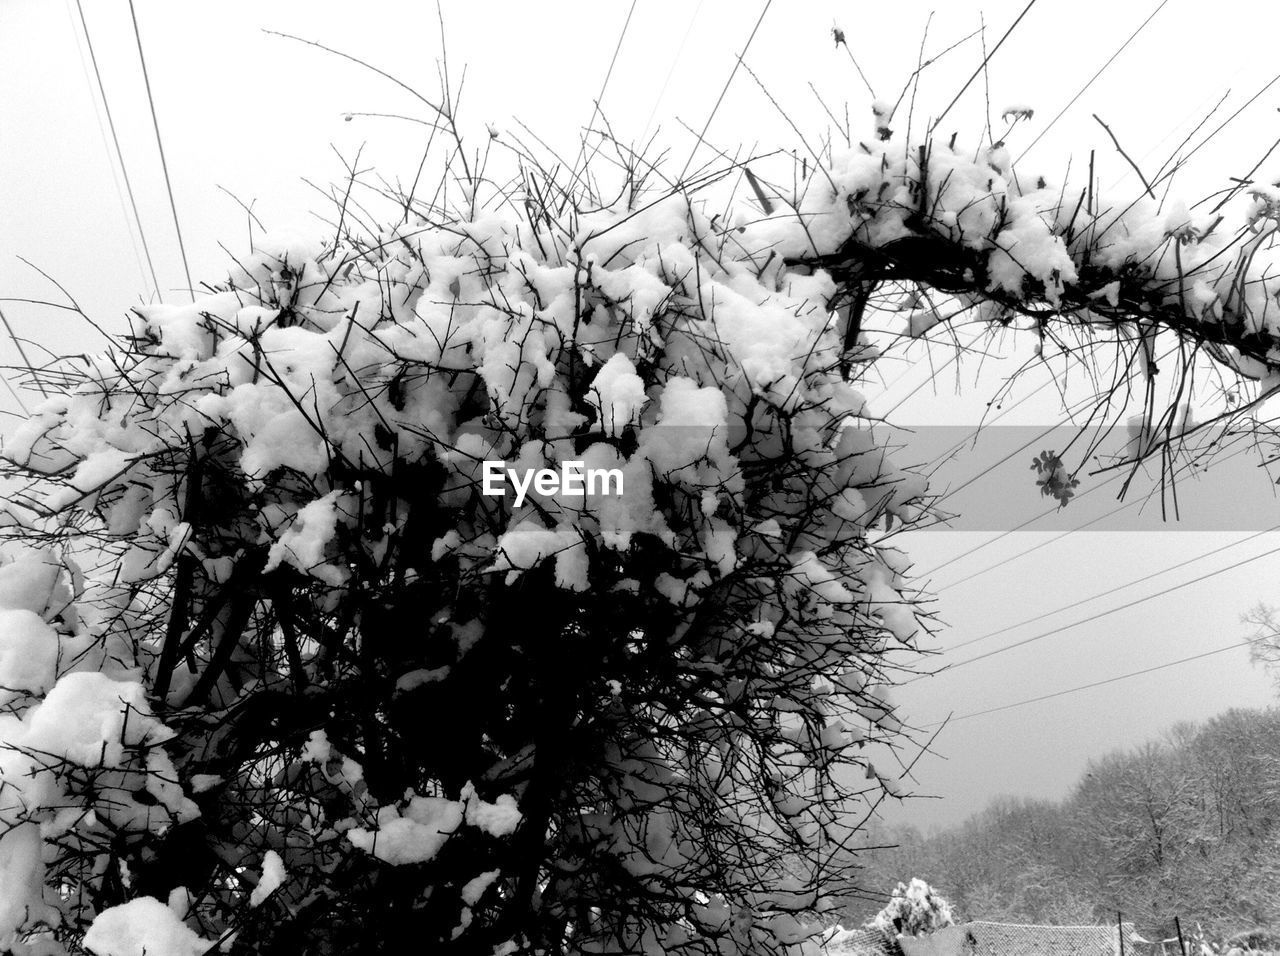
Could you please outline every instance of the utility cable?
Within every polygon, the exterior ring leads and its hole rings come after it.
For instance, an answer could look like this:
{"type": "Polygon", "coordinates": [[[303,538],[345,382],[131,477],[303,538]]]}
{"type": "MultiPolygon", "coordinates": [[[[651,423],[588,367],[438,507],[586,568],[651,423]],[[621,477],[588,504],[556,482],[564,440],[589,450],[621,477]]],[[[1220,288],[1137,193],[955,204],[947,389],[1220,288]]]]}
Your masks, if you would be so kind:
{"type": "Polygon", "coordinates": [[[1224,646],[1208,651],[1097,681],[1015,702],[969,713],[930,725],[935,726],[946,723],[952,723],[1020,707],[1061,697],[1159,671],[1255,644],[1273,635],[1263,635],[1258,637],[1224,646]]]}
{"type": "Polygon", "coordinates": [[[1020,154],[1015,163],[1020,162],[1035,145],[1044,137],[1063,116],[1124,51],[1166,5],[1170,0],[1162,0],[1157,6],[1100,68],[1092,76],[1050,122],[1020,154]]]}
{"type": "Polygon", "coordinates": [[[195,289],[192,280],[168,168],[150,82],[133,0],[129,0],[129,7],[141,66],[158,149],[182,261],[187,282],[187,288],[193,302],[195,302],[195,289]]]}
{"type": "Polygon", "coordinates": [[[155,294],[160,297],[160,289],[149,244],[146,237],[131,181],[127,168],[103,81],[87,21],[82,6],[81,0],[74,0],[85,39],[90,61],[119,167],[122,175],[124,186],[147,264],[155,294]]]}
{"type": "Polygon", "coordinates": [[[682,181],[705,138],[706,134],[728,91],[735,76],[772,4],[773,0],[765,0],[762,10],[741,53],[737,55],[734,66],[711,111],[680,174],[677,178],[677,182],[682,181]]]}
{"type": "MultiPolygon", "coordinates": [[[[1280,552],[1280,546],[1269,550],[1172,586],[1070,622],[1018,641],[946,666],[935,673],[946,673],[1047,638],[1149,602],[1184,588],[1204,581],[1280,552]]],[[[917,677],[906,683],[921,679],[917,677]]]]}

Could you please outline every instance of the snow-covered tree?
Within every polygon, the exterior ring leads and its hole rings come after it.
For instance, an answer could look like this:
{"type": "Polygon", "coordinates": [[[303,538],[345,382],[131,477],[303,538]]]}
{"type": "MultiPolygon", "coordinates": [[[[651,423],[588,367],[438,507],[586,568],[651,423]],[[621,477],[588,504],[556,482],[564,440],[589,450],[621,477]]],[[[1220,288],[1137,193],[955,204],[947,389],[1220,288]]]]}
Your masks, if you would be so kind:
{"type": "Polygon", "coordinates": [[[1242,617],[1242,623],[1251,624],[1255,629],[1253,640],[1249,647],[1251,662],[1263,668],[1272,679],[1280,691],[1280,622],[1277,618],[1277,609],[1260,602],[1242,617]]]}
{"type": "Polygon", "coordinates": [[[915,936],[931,933],[955,923],[950,904],[925,881],[918,878],[912,878],[908,884],[899,883],[892,892],[889,902],[873,918],[869,924],[892,938],[902,935],[915,936]]]}
{"type": "Polygon", "coordinates": [[[220,940],[235,952],[398,952],[407,938],[434,952],[760,953],[798,949],[822,926],[829,888],[849,885],[845,845],[873,807],[900,786],[871,759],[902,731],[887,692],[892,651],[913,649],[926,622],[891,532],[928,516],[925,480],[893,464],[892,437],[861,388],[882,354],[867,327],[878,306],[912,292],[902,331],[914,336],[958,316],[1039,336],[1047,351],[1117,349],[1123,374],[1154,371],[1153,337],[1171,332],[1188,376],[1202,350],[1233,372],[1270,376],[1279,335],[1271,238],[1280,222],[1280,189],[1243,186],[1230,221],[1145,199],[1104,204],[1087,188],[1014,174],[1004,149],[968,146],[946,131],[920,142],[892,136],[882,109],[878,134],[828,155],[795,191],[756,184],[762,204],[718,205],[737,164],[681,179],[608,140],[589,174],[543,164],[516,142],[505,170],[458,142],[433,187],[395,198],[401,211],[377,227],[347,191],[330,234],[315,241],[263,241],[193,302],[135,308],[129,336],[107,351],[42,373],[53,391],[3,449],[23,487],[8,499],[0,599],[0,943],[82,946],[102,955],[198,951],[220,940]],[[538,485],[521,501],[484,494],[484,461],[530,470],[576,461],[622,474],[623,493],[574,495],[538,485]]]}

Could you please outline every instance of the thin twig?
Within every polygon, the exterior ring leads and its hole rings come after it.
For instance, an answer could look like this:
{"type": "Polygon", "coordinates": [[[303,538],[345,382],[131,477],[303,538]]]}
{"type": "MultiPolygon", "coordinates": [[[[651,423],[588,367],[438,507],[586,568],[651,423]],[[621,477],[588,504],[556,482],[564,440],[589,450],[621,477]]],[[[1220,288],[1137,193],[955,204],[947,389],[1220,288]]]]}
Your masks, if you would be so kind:
{"type": "Polygon", "coordinates": [[[1150,184],[1136,163],[1120,145],[1117,138],[1109,126],[1096,114],[1096,113],[1092,116],[1103,128],[1108,134],[1120,155],[1128,162],[1141,181],[1146,191],[1152,199],[1157,199],[1150,184]]]}

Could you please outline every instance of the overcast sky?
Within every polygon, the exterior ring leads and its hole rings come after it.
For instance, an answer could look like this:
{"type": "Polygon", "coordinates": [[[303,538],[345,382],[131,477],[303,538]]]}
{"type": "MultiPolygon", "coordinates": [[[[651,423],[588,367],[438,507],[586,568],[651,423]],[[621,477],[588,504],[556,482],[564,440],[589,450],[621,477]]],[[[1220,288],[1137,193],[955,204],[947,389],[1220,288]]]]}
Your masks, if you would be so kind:
{"type": "MultiPolygon", "coordinates": [[[[291,32],[369,61],[428,94],[437,90],[441,34],[434,4],[230,1],[200,4],[134,0],[192,277],[217,279],[248,242],[246,215],[228,192],[249,204],[271,230],[318,230],[324,200],[308,182],[324,187],[343,178],[342,156],[405,182],[412,180],[426,132],[412,121],[347,113],[423,114],[405,91],[334,56],[264,32],[291,32]]],[[[1138,185],[1091,114],[1104,118],[1140,167],[1154,169],[1225,92],[1230,95],[1208,130],[1271,80],[1280,7],[1251,0],[1141,2],[1038,0],[991,62],[990,83],[974,82],[942,124],[975,141],[987,106],[1031,105],[1036,116],[1009,139],[1015,155],[1038,136],[1158,5],[1156,17],[1038,143],[1020,167],[1061,181],[1071,157],[1077,171],[1095,149],[1101,181],[1124,193],[1138,185]]],[[[57,297],[19,255],[56,277],[103,326],[119,330],[127,306],[155,296],[113,159],[73,0],[0,0],[0,296],[13,299],[57,297]]],[[[926,827],[959,821],[997,794],[1061,796],[1090,757],[1155,736],[1177,721],[1270,702],[1273,692],[1242,649],[1119,683],[953,724],[916,768],[914,790],[941,796],[893,811],[893,819],[926,827]]],[[[923,49],[926,61],[985,24],[989,50],[1027,4],[947,0],[929,20],[929,3],[900,3],[774,2],[745,58],[790,122],[745,72],[738,72],[708,131],[708,140],[721,149],[804,150],[791,122],[816,146],[831,126],[814,93],[868,136],[870,94],[830,30],[836,24],[880,98],[896,99],[923,49]]],[[[905,689],[897,697],[914,725],[1036,697],[1210,650],[1250,636],[1237,617],[1258,600],[1275,601],[1280,556],[1271,556],[905,689]]],[[[460,114],[474,142],[523,134],[519,120],[559,153],[574,154],[631,8],[629,1],[443,4],[449,64],[455,84],[465,75],[460,114]]],[[[1077,531],[1025,555],[1057,532],[1029,530],[1007,535],[951,564],[946,562],[994,537],[986,532],[931,531],[911,537],[912,555],[937,585],[938,648],[946,649],[1243,539],[1248,532],[1209,520],[1178,530],[1077,531]]],[[[743,0],[642,0],[636,4],[601,104],[619,139],[637,140],[661,128],[658,143],[681,165],[703,127],[763,6],[743,0]]],[[[126,0],[83,0],[87,20],[164,298],[181,300],[185,284],[126,0]]],[[[920,361],[876,401],[906,424],[974,422],[1014,362],[969,363],[912,394],[931,370],[922,347],[920,361]]],[[[1174,190],[1193,199],[1244,173],[1280,134],[1280,83],[1262,95],[1189,164],[1174,190]]],[[[1104,599],[1023,627],[941,659],[955,660],[1095,614],[1280,546],[1275,536],[1264,535],[1104,599]]],[[[975,35],[923,71],[914,111],[917,125],[944,110],[982,59],[982,39],[975,35]]],[[[5,311],[21,335],[56,353],[97,349],[94,333],[58,311],[7,301],[5,311]]],[[[1271,484],[1254,471],[1257,531],[1280,522],[1271,484]]],[[[1053,425],[1061,416],[1043,395],[1010,417],[1024,425],[1053,425]]],[[[1211,478],[1183,494],[1206,509],[1229,496],[1211,478]]],[[[1030,479],[1009,485],[1021,508],[1035,505],[1030,479]]],[[[1058,516],[1032,528],[1066,528],[1077,519],[1058,516]]],[[[1015,396],[1044,382],[1028,374],[1015,396]]],[[[3,342],[0,362],[16,362],[11,344],[3,342]]]]}

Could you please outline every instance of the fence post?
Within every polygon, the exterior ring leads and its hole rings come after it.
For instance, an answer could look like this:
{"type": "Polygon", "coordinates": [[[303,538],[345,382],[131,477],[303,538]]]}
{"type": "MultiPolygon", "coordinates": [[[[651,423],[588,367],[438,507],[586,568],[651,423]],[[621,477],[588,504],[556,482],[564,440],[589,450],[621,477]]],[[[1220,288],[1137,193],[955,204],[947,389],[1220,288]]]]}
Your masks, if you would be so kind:
{"type": "Polygon", "coordinates": [[[1182,931],[1179,918],[1176,914],[1174,917],[1174,921],[1182,956],[1187,956],[1187,951],[1182,931]]]}
{"type": "Polygon", "coordinates": [[[1122,915],[1121,911],[1117,911],[1117,929],[1119,941],[1119,948],[1120,956],[1125,956],[1124,936],[1122,915]]]}

